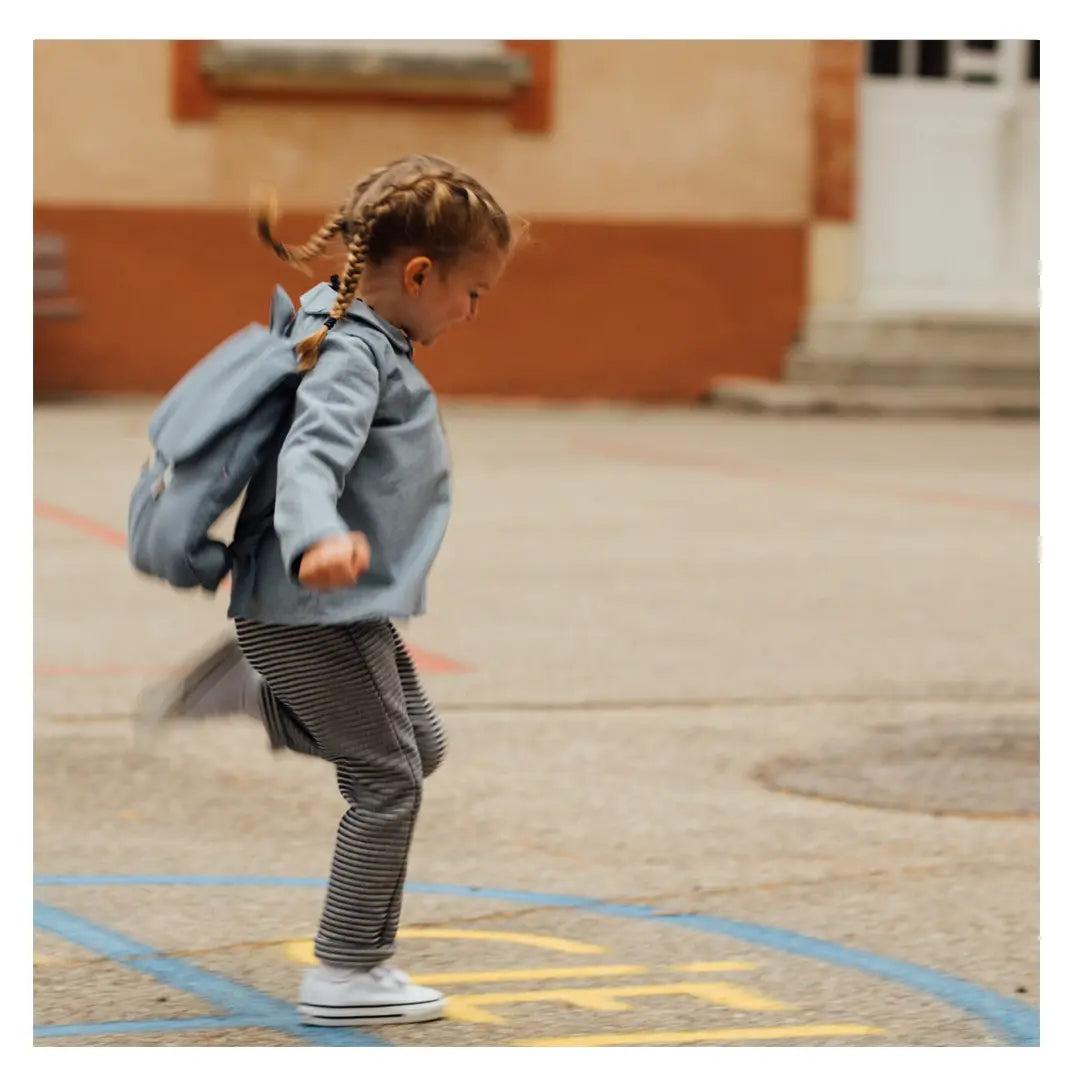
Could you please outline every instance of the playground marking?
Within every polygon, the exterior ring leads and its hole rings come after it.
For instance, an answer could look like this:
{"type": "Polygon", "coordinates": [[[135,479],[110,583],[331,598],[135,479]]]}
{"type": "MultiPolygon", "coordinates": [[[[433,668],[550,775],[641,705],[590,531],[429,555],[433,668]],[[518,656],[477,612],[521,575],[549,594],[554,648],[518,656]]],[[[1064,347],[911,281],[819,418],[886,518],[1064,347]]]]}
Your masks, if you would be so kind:
{"type": "Polygon", "coordinates": [[[447,972],[416,974],[411,977],[419,984],[437,986],[477,983],[512,982],[525,982],[583,978],[619,977],[644,974],[649,968],[639,965],[599,965],[589,966],[545,968],[498,969],[483,971],[447,972]]]}
{"type": "Polygon", "coordinates": [[[59,523],[112,546],[127,550],[127,535],[108,526],[61,507],[35,499],[33,506],[34,516],[44,518],[59,523]]]}
{"type": "MultiPolygon", "coordinates": [[[[597,954],[609,951],[602,947],[567,939],[515,932],[441,928],[405,928],[398,930],[398,939],[428,939],[494,941],[507,942],[572,954],[597,954]]],[[[285,948],[290,959],[298,963],[315,964],[314,943],[310,938],[287,942],[285,948]]]]}
{"type": "Polygon", "coordinates": [[[687,964],[671,965],[671,970],[689,973],[702,973],[724,971],[745,970],[758,965],[737,961],[721,961],[719,962],[700,962],[687,964]]]}
{"type": "MultiPolygon", "coordinates": [[[[34,926],[40,930],[59,936],[118,964],[151,976],[165,984],[200,998],[231,1016],[208,1018],[200,1026],[221,1027],[223,1019],[245,1018],[244,1026],[259,1026],[277,1030],[317,1045],[332,1046],[369,1046],[386,1045],[381,1039],[357,1029],[309,1028],[301,1025],[294,1007],[263,993],[181,960],[162,956],[151,947],[67,911],[34,901],[34,926]]],[[[60,1027],[65,1036],[92,1036],[104,1033],[100,1024],[75,1024],[60,1027]]],[[[174,1030],[178,1021],[169,1017],[158,1021],[143,1021],[135,1030],[174,1030]],[[164,1026],[150,1027],[151,1022],[164,1026]]],[[[35,1038],[61,1037],[56,1028],[35,1028],[35,1038]]],[[[131,1031],[130,1021],[117,1021],[131,1031]]],[[[188,1021],[188,1030],[196,1022],[188,1021]]]]}
{"type": "Polygon", "coordinates": [[[761,1041],[802,1038],[831,1038],[878,1035],[885,1034],[884,1029],[855,1024],[822,1024],[769,1027],[725,1028],[691,1031],[649,1031],[537,1039],[516,1041],[507,1045],[519,1047],[603,1047],[749,1041],[761,1041]]]}
{"type": "MultiPolygon", "coordinates": [[[[421,984],[440,985],[521,981],[540,981],[560,979],[610,977],[646,974],[651,968],[646,965],[596,965],[592,966],[568,966],[544,968],[515,968],[457,972],[417,973],[412,976],[413,980],[421,984]]],[[[745,961],[722,961],[688,965],[671,965],[670,970],[684,972],[748,971],[758,967],[757,963],[745,961]]],[[[316,963],[311,942],[289,942],[284,949],[290,961],[308,964],[316,963]]],[[[411,936],[406,929],[399,931],[398,938],[411,936]]]]}
{"type": "MultiPolygon", "coordinates": [[[[1039,1046],[1039,1009],[934,969],[778,928],[702,914],[667,914],[642,904],[625,904],[583,897],[516,890],[418,882],[405,884],[406,893],[466,897],[557,909],[572,909],[591,915],[656,922],[688,930],[730,938],[756,946],[849,969],[897,984],[910,991],[930,996],[977,1019],[1009,1045],[1039,1046]]],[[[246,1017],[270,1009],[274,1022],[266,1025],[291,1033],[297,1030],[295,1012],[290,1006],[179,961],[162,958],[153,950],[56,908],[35,905],[35,924],[87,949],[143,971],[246,1017]],[[232,997],[227,1007],[214,1000],[210,993],[232,997]],[[197,988],[205,978],[209,994],[197,988]],[[254,1000],[256,1009],[243,1007],[254,1000]]],[[[325,878],[230,875],[43,875],[35,878],[35,885],[94,885],[239,886],[326,887],[325,878]]],[[[301,1029],[299,1037],[325,1045],[381,1045],[377,1042],[330,1042],[337,1032],[360,1036],[349,1029],[301,1029]]],[[[717,1040],[732,1041],[737,1031],[760,1032],[768,1029],[718,1029],[717,1040]]],[[[773,1037],[825,1037],[822,1026],[812,1026],[817,1035],[793,1035],[797,1028],[773,1037]]],[[[849,1026],[825,1026],[836,1030],[836,1037],[855,1033],[849,1026]]]]}
{"type": "MultiPolygon", "coordinates": [[[[185,668],[175,665],[146,665],[112,664],[88,665],[40,663],[34,665],[34,676],[39,677],[114,678],[141,677],[158,678],[180,674],[185,668]]],[[[436,653],[420,649],[406,643],[406,648],[419,671],[455,674],[474,670],[471,666],[436,653]]]]}
{"type": "Polygon", "coordinates": [[[619,999],[626,997],[688,995],[715,1006],[742,1011],[784,1011],[793,1007],[726,982],[682,982],[666,984],[579,988],[564,988],[457,995],[448,999],[447,1014],[449,1018],[477,1024],[502,1024],[507,1020],[486,1007],[500,1004],[558,1002],[593,1011],[606,1012],[629,1012],[633,1007],[619,999]]]}
{"type": "MultiPolygon", "coordinates": [[[[127,535],[107,525],[48,502],[35,499],[33,506],[34,516],[53,521],[119,549],[127,550],[127,535]]],[[[158,665],[137,666],[129,665],[85,665],[35,664],[35,675],[41,677],[72,677],[161,676],[175,673],[183,669],[158,665]]],[[[406,648],[419,670],[428,673],[458,674],[474,670],[468,664],[406,644],[406,648]]],[[[220,588],[225,588],[229,582],[226,578],[220,588]]]]}

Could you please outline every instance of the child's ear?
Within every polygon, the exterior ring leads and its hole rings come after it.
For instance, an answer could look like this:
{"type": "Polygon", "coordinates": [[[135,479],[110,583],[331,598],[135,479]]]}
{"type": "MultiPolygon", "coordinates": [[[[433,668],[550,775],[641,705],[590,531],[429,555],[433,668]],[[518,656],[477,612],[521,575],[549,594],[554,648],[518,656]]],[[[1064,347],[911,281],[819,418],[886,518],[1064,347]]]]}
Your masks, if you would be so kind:
{"type": "Polygon", "coordinates": [[[418,296],[422,285],[433,264],[427,256],[413,256],[405,265],[403,273],[403,282],[406,293],[411,296],[418,296]]]}

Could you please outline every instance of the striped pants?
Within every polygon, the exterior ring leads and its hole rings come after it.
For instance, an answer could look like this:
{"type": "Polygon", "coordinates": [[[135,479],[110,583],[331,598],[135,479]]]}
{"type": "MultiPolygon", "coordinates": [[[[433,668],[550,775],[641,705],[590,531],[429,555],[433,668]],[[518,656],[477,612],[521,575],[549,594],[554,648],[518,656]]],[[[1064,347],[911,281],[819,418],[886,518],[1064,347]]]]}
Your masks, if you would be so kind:
{"type": "Polygon", "coordinates": [[[342,625],[283,626],[236,620],[237,637],[245,657],[266,681],[263,705],[271,746],[319,757],[335,765],[339,790],[349,806],[339,825],[326,899],[315,944],[315,956],[329,964],[371,968],[393,955],[409,849],[421,799],[422,778],[431,774],[444,757],[445,741],[440,721],[420,684],[410,656],[392,623],[384,620],[342,625]]]}

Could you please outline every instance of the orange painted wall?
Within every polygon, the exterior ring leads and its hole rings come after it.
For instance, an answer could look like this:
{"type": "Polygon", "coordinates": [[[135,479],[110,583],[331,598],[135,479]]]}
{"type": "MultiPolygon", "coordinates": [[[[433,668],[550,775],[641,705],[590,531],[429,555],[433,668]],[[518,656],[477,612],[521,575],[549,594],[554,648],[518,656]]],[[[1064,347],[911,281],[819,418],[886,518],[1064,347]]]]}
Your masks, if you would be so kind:
{"type": "Polygon", "coordinates": [[[701,394],[718,374],[778,376],[805,303],[807,234],[814,199],[813,118],[814,43],[802,41],[563,41],[555,45],[553,118],[550,132],[520,132],[499,111],[439,111],[416,106],[227,101],[204,123],[178,123],[170,111],[170,45],[163,41],[37,41],[35,45],[35,229],[61,233],[69,243],[73,291],[87,312],[79,323],[35,325],[36,393],[161,392],[238,323],[263,318],[270,289],[278,279],[295,295],[306,286],[251,239],[246,207],[252,182],[274,183],[286,211],[285,238],[299,238],[340,200],[356,176],[394,156],[420,149],[454,158],[476,173],[507,207],[531,219],[536,243],[519,255],[475,326],[460,329],[420,360],[443,392],[688,400],[701,394]]]}
{"type": "MultiPolygon", "coordinates": [[[[796,226],[630,225],[553,221],[535,222],[532,243],[515,258],[496,292],[484,301],[478,322],[456,329],[416,358],[439,391],[458,394],[687,400],[701,396],[719,370],[777,378],[785,349],[796,329],[803,294],[804,232],[796,226]]],[[[219,340],[250,320],[265,320],[271,289],[280,281],[294,298],[311,285],[309,279],[284,267],[252,237],[247,216],[238,212],[56,207],[36,210],[35,230],[61,233],[69,239],[72,288],[86,308],[85,318],[75,323],[38,324],[35,335],[35,393],[41,396],[69,393],[163,392],[219,340]]],[[[284,235],[306,235],[320,220],[316,215],[285,219],[284,235]]]]}

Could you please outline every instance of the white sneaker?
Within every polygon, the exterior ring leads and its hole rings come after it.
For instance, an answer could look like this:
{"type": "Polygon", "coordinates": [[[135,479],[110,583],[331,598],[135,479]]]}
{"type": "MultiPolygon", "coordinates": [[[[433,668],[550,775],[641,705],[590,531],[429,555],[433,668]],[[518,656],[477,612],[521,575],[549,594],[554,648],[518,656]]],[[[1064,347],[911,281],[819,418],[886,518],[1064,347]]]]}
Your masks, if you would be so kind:
{"type": "Polygon", "coordinates": [[[439,991],[413,984],[403,972],[390,966],[380,965],[367,971],[321,964],[305,973],[302,981],[298,1011],[303,1024],[315,1026],[353,1026],[409,1023],[436,1020],[443,1016],[446,998],[439,991]]]}

